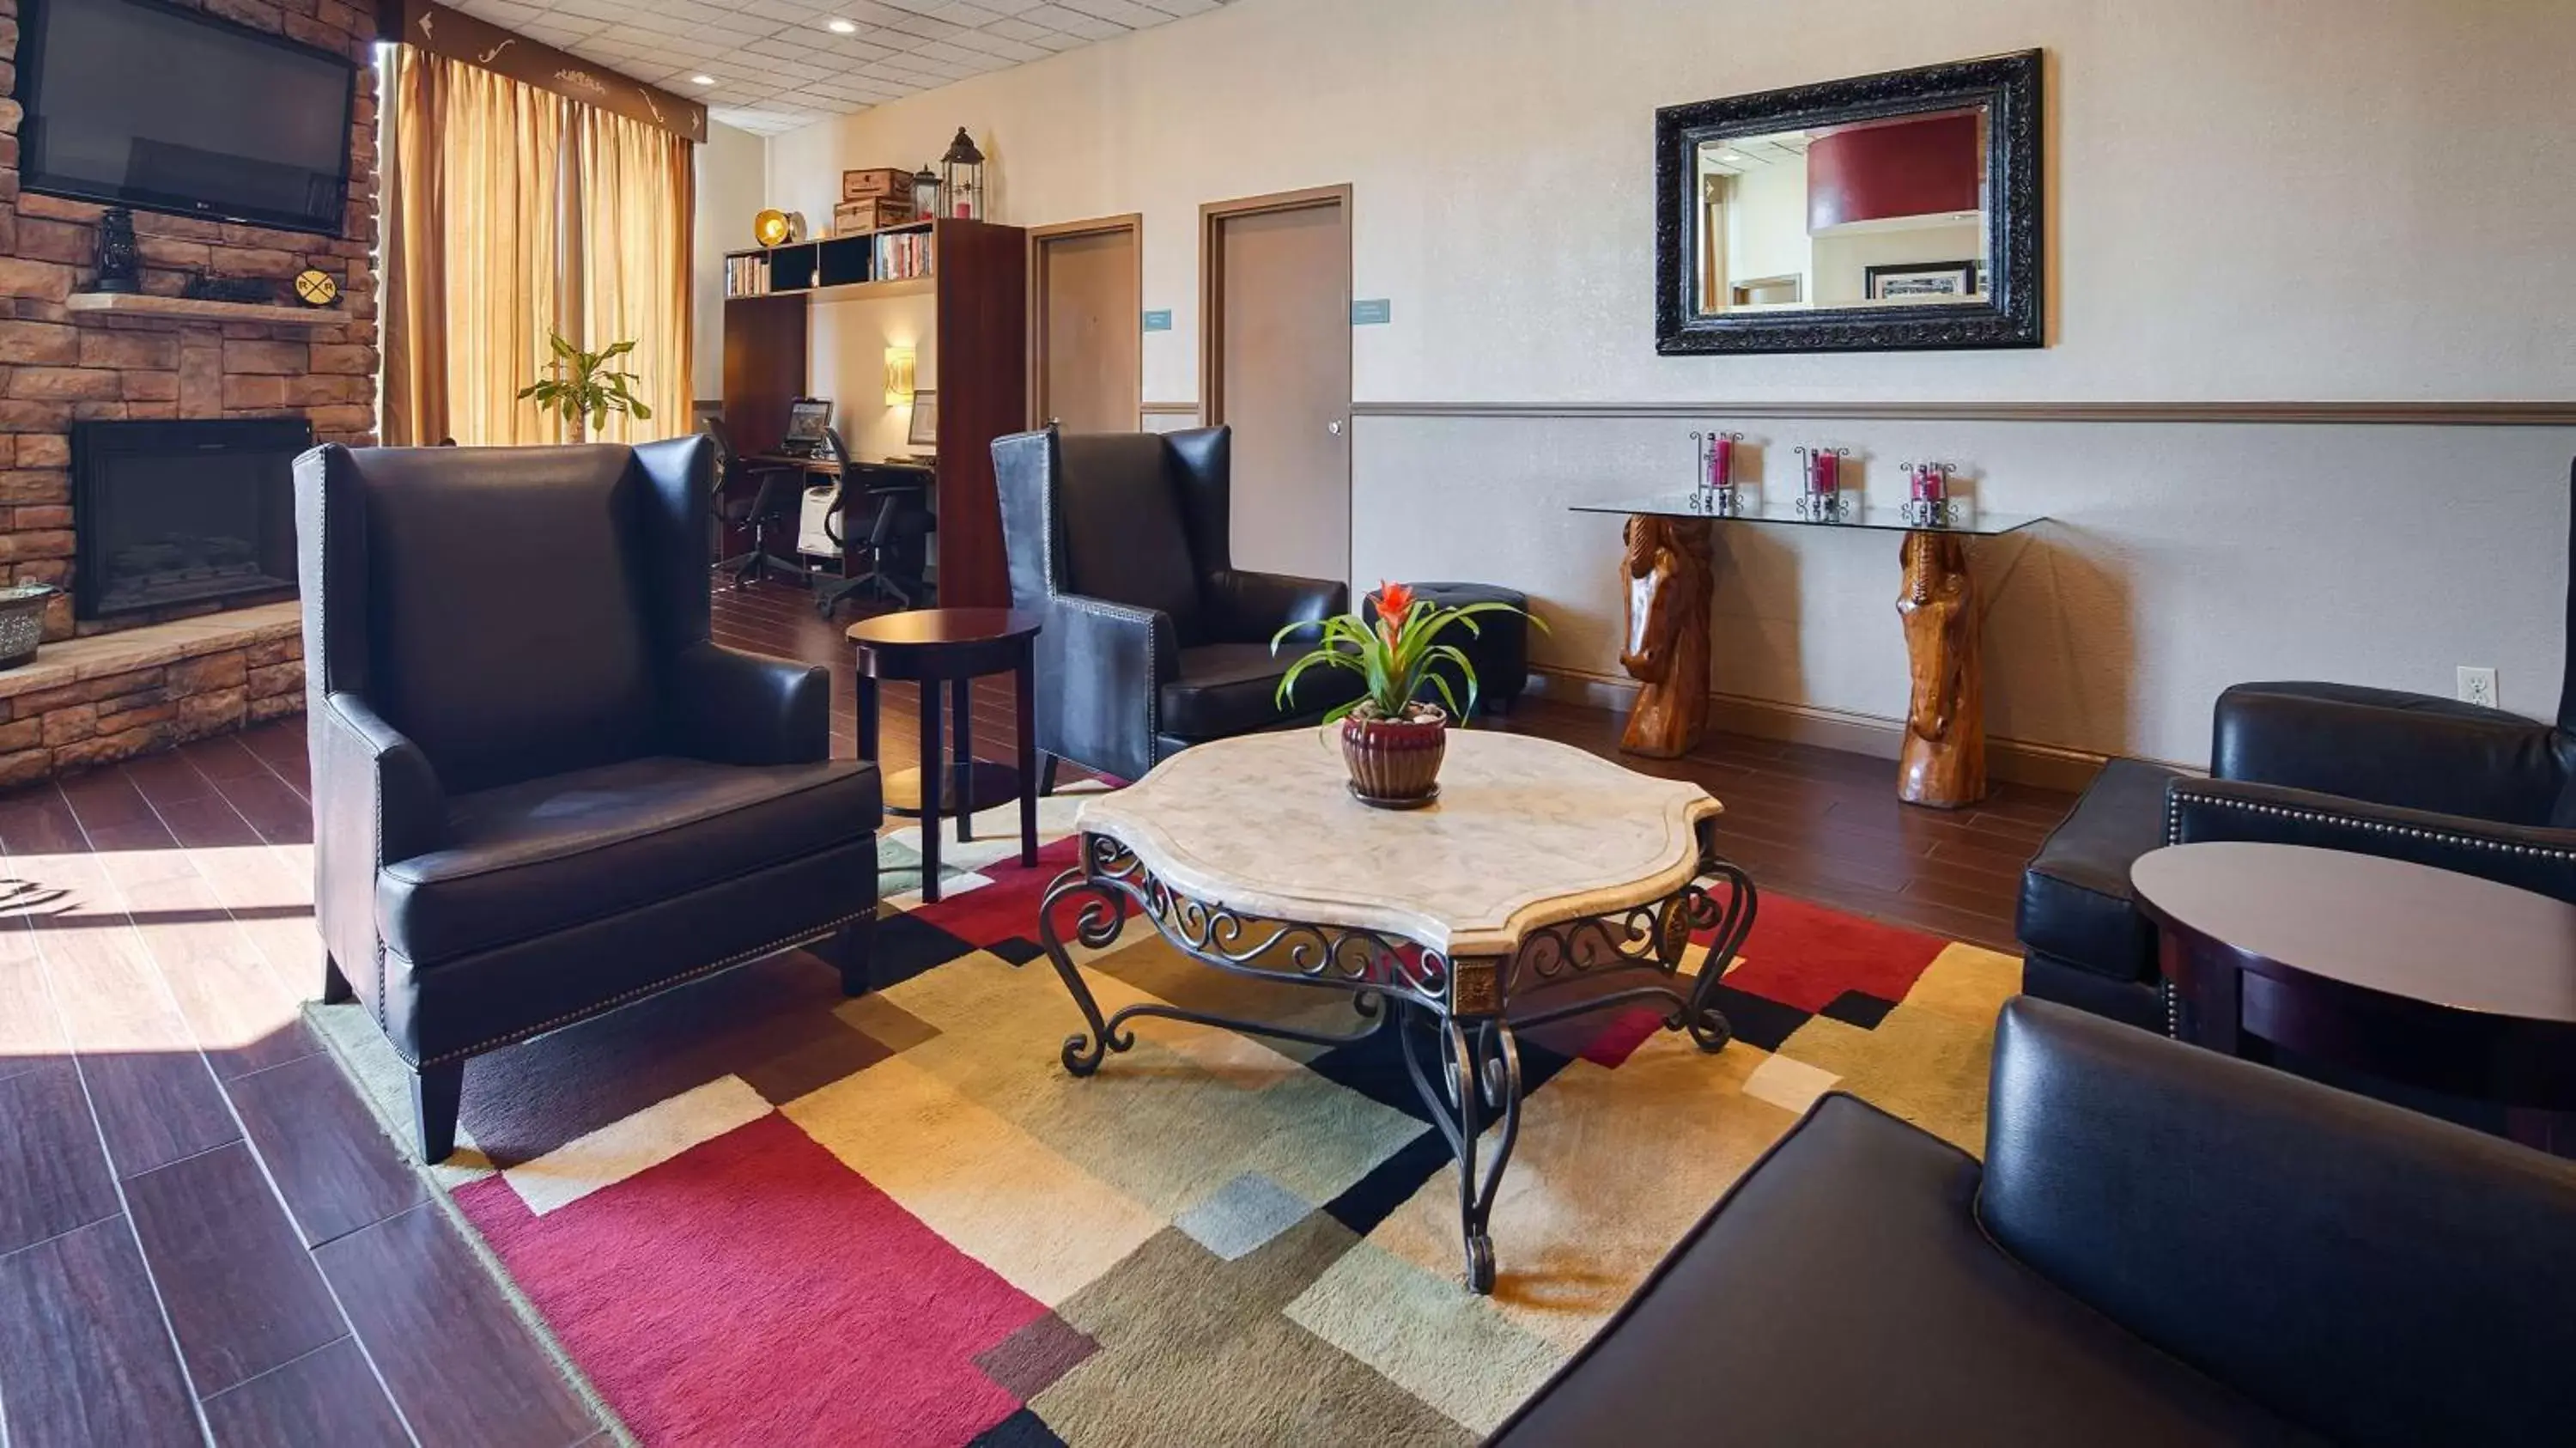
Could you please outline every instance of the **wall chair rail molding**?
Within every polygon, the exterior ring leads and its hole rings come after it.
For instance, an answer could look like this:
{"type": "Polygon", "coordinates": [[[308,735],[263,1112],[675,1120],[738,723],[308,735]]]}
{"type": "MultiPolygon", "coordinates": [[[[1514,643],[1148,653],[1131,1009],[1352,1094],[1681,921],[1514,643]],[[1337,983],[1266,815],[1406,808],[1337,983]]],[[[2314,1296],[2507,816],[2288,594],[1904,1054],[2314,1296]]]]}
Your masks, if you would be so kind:
{"type": "Polygon", "coordinates": [[[2576,427],[2576,401],[1993,401],[1719,401],[1701,402],[1623,402],[1359,401],[1351,409],[1357,418],[1660,419],[1703,421],[1709,418],[2123,424],[2356,425],[2483,427],[2576,427]]]}
{"type": "Polygon", "coordinates": [[[467,62],[528,85],[672,132],[696,143],[707,140],[708,117],[705,105],[629,78],[601,66],[431,0],[382,0],[379,12],[381,38],[387,41],[409,44],[442,57],[467,62]]]}

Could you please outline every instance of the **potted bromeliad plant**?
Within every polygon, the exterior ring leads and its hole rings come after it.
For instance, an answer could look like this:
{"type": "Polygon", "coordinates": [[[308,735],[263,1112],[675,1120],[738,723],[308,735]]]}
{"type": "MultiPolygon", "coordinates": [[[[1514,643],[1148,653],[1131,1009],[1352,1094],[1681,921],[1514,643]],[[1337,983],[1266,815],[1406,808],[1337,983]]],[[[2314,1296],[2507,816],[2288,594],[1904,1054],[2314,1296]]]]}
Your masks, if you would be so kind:
{"type": "MultiPolygon", "coordinates": [[[[1330,710],[1325,723],[1339,723],[1352,794],[1366,804],[1383,808],[1417,808],[1436,799],[1448,721],[1473,712],[1479,686],[1473,663],[1461,648],[1440,639],[1454,627],[1478,635],[1476,615],[1497,612],[1521,613],[1544,633],[1546,624],[1536,615],[1498,600],[1443,607],[1417,597],[1405,584],[1383,582],[1366,609],[1324,619],[1315,648],[1295,661],[1281,681],[1276,697],[1283,707],[1290,703],[1297,681],[1313,668],[1343,669],[1362,675],[1366,687],[1360,698],[1330,710]],[[1464,708],[1452,687],[1451,670],[1465,686],[1464,708]]],[[[1274,655],[1293,632],[1319,625],[1300,623],[1281,629],[1271,642],[1274,655]]]]}

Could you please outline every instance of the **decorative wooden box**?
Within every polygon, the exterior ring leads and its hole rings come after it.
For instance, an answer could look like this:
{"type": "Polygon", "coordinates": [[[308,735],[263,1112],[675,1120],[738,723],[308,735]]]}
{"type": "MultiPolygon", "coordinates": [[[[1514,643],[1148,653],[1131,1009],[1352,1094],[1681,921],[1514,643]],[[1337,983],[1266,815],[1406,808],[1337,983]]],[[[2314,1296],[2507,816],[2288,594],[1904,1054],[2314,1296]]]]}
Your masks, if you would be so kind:
{"type": "Polygon", "coordinates": [[[868,168],[844,170],[841,198],[844,203],[878,199],[901,198],[908,201],[911,193],[912,173],[901,168],[868,168]]]}
{"type": "Polygon", "coordinates": [[[915,219],[909,200],[876,199],[843,203],[835,207],[833,219],[833,235],[844,236],[905,224],[915,219]]]}

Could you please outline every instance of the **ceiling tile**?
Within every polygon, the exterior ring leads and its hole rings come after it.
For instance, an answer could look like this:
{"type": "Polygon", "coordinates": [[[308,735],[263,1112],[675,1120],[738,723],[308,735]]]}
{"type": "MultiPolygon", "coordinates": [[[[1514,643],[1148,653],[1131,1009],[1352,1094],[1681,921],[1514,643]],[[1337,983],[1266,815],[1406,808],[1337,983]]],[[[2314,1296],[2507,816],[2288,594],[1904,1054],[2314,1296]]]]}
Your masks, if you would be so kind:
{"type": "Polygon", "coordinates": [[[466,11],[596,63],[705,100],[716,120],[764,134],[777,134],[859,109],[1217,8],[1229,0],[458,0],[466,11]],[[836,19],[854,27],[846,35],[827,28],[836,19]],[[716,78],[713,87],[693,83],[699,73],[716,78]]]}

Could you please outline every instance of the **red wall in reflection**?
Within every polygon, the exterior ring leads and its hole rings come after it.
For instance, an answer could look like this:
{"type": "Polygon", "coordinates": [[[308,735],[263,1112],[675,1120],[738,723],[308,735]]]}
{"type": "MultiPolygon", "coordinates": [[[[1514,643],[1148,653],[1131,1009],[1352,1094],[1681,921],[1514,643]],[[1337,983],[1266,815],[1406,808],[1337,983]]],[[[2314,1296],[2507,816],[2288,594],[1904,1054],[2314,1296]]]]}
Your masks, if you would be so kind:
{"type": "Polygon", "coordinates": [[[1980,208],[1979,115],[1971,112],[1901,122],[1844,129],[1815,136],[1807,152],[1810,232],[1850,222],[1933,213],[1974,211],[1980,208]]]}

